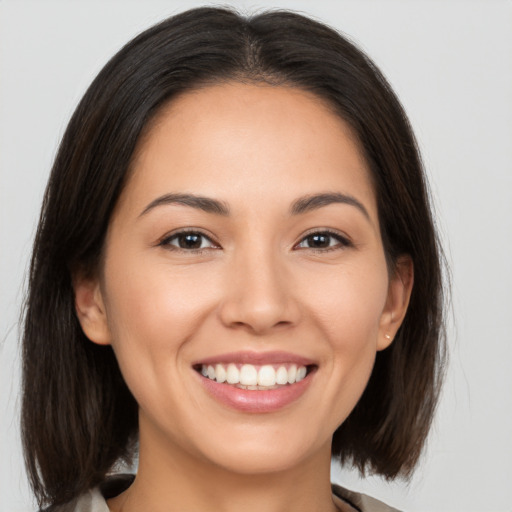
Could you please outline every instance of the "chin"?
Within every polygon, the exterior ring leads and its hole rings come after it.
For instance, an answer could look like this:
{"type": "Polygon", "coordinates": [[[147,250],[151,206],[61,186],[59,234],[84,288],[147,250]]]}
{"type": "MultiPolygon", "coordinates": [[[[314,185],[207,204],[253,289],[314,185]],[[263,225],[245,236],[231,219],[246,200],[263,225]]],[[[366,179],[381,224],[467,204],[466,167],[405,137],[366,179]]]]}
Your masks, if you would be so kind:
{"type": "Polygon", "coordinates": [[[248,432],[252,429],[246,429],[242,435],[230,435],[223,439],[204,447],[203,454],[214,464],[230,472],[245,475],[260,475],[278,473],[301,467],[304,462],[320,454],[330,461],[331,445],[331,437],[314,439],[298,428],[292,433],[284,428],[277,432],[273,426],[273,432],[256,431],[248,432]]]}

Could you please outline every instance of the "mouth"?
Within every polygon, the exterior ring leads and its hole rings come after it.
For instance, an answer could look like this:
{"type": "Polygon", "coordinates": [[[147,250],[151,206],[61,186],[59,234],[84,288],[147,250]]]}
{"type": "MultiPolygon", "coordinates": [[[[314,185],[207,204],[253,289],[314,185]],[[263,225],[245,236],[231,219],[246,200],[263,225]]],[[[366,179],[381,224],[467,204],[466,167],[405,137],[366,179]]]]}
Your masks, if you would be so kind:
{"type": "Polygon", "coordinates": [[[204,364],[194,365],[194,369],[204,377],[220,384],[226,384],[241,389],[255,391],[273,390],[292,385],[301,381],[315,369],[317,365],[302,365],[289,362],[277,364],[270,364],[258,365],[246,363],[245,364],[230,362],[228,363],[204,364]]]}
{"type": "Polygon", "coordinates": [[[193,367],[207,393],[219,403],[246,413],[263,413],[277,411],[299,400],[306,393],[319,366],[309,359],[281,352],[266,353],[240,352],[241,353],[226,354],[194,363],[193,367]]]}

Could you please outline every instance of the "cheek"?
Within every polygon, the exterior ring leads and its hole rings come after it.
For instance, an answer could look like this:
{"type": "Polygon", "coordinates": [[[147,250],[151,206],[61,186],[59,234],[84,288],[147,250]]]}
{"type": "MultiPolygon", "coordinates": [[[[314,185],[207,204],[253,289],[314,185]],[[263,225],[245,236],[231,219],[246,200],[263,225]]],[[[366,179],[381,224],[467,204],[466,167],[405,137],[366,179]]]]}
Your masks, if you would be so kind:
{"type": "Polygon", "coordinates": [[[323,362],[326,369],[325,399],[333,404],[329,425],[334,429],[346,419],[364,391],[372,371],[376,355],[380,320],[386,303],[388,282],[385,264],[371,267],[346,267],[338,272],[332,272],[324,279],[317,278],[317,285],[309,288],[308,300],[310,317],[315,323],[316,328],[322,332],[323,344],[326,349],[325,354],[329,356],[323,362]]]}
{"type": "Polygon", "coordinates": [[[309,291],[304,293],[313,317],[321,328],[334,349],[345,350],[355,350],[369,344],[374,347],[377,339],[381,317],[386,304],[388,289],[388,279],[386,266],[384,261],[377,261],[370,265],[360,264],[347,265],[337,269],[329,269],[323,273],[317,273],[314,279],[315,285],[307,287],[309,291]]]}
{"type": "MultiPolygon", "coordinates": [[[[202,324],[215,300],[213,293],[219,287],[209,283],[201,273],[193,273],[184,269],[172,269],[161,263],[147,264],[135,263],[116,257],[116,265],[106,266],[105,273],[108,279],[105,285],[107,316],[112,337],[112,345],[125,379],[135,396],[146,389],[157,389],[162,378],[166,381],[176,376],[176,372],[169,372],[168,365],[177,360],[181,351],[186,350],[187,342],[193,335],[198,325],[202,324]]],[[[177,368],[178,375],[181,368],[177,368]]]]}
{"type": "Polygon", "coordinates": [[[146,260],[131,258],[124,261],[118,257],[112,257],[116,263],[106,267],[105,273],[108,277],[107,286],[108,309],[111,326],[115,332],[115,339],[121,341],[130,331],[148,333],[142,343],[150,343],[160,338],[155,335],[164,333],[168,344],[172,334],[193,325],[211,299],[211,292],[216,289],[205,280],[205,275],[186,266],[176,268],[161,261],[155,261],[153,257],[146,260]]]}

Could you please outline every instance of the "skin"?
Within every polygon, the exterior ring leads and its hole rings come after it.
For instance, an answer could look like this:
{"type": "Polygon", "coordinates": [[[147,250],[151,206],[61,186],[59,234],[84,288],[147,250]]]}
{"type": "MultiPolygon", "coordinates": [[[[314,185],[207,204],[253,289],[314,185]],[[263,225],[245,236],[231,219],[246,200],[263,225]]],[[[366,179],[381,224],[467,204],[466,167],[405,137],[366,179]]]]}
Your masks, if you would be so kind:
{"type": "Polygon", "coordinates": [[[412,263],[405,256],[393,274],[388,271],[380,233],[375,196],[366,163],[348,126],[314,95],[294,88],[229,83],[185,93],[163,109],[141,142],[133,162],[133,172],[112,215],[104,248],[103,267],[96,278],[75,277],[76,307],[84,332],[95,343],[112,345],[127,383],[139,404],[140,452],[138,475],[130,489],[108,502],[111,511],[271,511],[352,510],[331,495],[329,473],[332,434],[355,406],[369,379],[377,352],[389,346],[406,312],[413,280],[412,263]],[[306,391],[299,399],[278,411],[260,414],[242,412],[215,401],[200,385],[192,363],[203,358],[240,350],[289,352],[313,359],[318,367],[306,391]],[[220,215],[182,204],[160,204],[143,213],[154,200],[169,193],[188,193],[215,199],[229,207],[230,215],[220,215]],[[353,204],[331,203],[293,216],[289,210],[297,199],[319,193],[341,193],[356,199],[367,213],[353,204]],[[185,228],[204,234],[201,251],[179,248],[179,238],[170,236],[185,228]],[[323,247],[315,247],[308,235],[328,230],[341,237],[327,236],[323,247]]]}

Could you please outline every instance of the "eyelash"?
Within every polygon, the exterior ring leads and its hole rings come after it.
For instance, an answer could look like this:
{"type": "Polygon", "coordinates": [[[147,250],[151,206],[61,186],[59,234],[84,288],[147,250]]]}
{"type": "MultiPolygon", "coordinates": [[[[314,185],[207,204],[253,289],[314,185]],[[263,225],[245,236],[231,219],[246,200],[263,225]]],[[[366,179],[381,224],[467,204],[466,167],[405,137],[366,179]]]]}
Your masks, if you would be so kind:
{"type": "Polygon", "coordinates": [[[301,249],[308,249],[315,252],[328,252],[332,251],[339,250],[353,246],[353,243],[346,237],[337,232],[332,231],[327,229],[321,230],[315,230],[310,232],[306,234],[294,248],[305,242],[309,238],[316,236],[322,236],[332,238],[336,240],[338,244],[331,246],[321,248],[307,247],[301,249]]]}
{"type": "Polygon", "coordinates": [[[205,251],[214,248],[219,248],[220,246],[214,242],[212,240],[209,236],[202,232],[198,230],[192,229],[186,229],[188,230],[183,230],[164,237],[158,244],[158,245],[171,250],[183,252],[187,253],[200,254],[205,251]],[[209,247],[189,248],[185,248],[170,244],[173,240],[177,240],[181,237],[190,236],[194,236],[194,235],[199,237],[210,242],[211,246],[209,247]]]}
{"type": "MultiPolygon", "coordinates": [[[[179,251],[187,253],[200,254],[210,249],[217,249],[221,247],[217,244],[207,235],[198,230],[194,230],[190,229],[177,232],[163,238],[158,245],[174,251],[179,251]],[[207,247],[191,248],[184,248],[171,244],[171,242],[185,236],[197,236],[210,242],[211,246],[207,247]]],[[[312,231],[304,236],[293,248],[299,250],[308,249],[315,252],[328,252],[354,246],[349,239],[334,231],[324,229],[312,231]],[[299,248],[300,245],[315,236],[322,236],[335,239],[339,243],[332,246],[330,245],[326,247],[317,248],[311,247],[305,247],[299,248]]]]}

